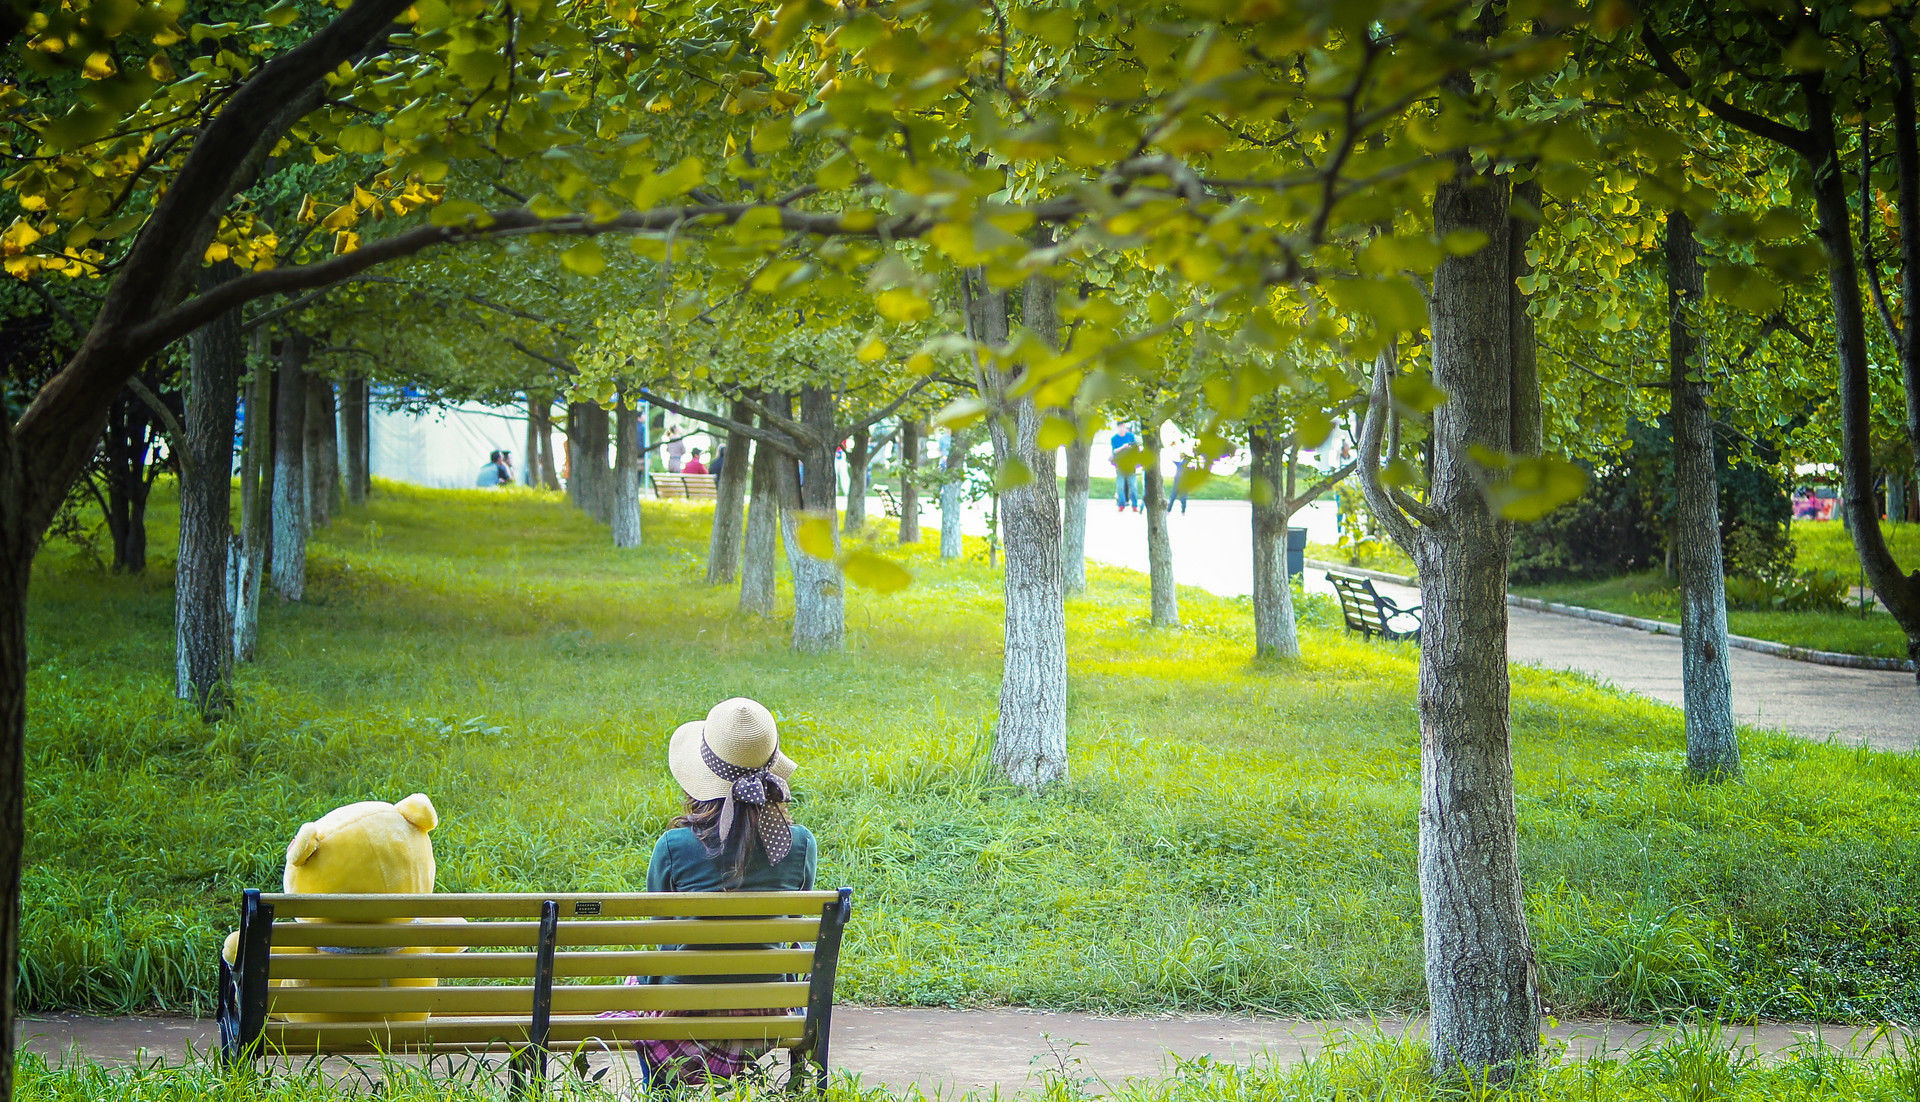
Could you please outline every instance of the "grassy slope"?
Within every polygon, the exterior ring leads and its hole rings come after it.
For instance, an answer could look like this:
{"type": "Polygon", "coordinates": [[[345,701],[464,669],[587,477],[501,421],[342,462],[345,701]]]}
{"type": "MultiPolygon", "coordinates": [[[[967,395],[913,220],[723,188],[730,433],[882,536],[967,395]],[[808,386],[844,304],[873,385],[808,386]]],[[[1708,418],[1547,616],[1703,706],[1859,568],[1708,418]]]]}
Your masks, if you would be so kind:
{"type": "MultiPolygon", "coordinates": [[[[915,548],[916,585],[891,598],[852,593],[846,654],[802,659],[786,651],[784,625],[738,616],[731,593],[699,587],[707,514],[699,507],[647,504],[647,547],[616,553],[599,528],[551,494],[382,488],[374,505],[340,520],[316,542],[308,605],[267,609],[260,662],[242,671],[235,717],[205,728],[171,698],[171,596],[163,563],[149,579],[115,579],[44,554],[33,595],[23,1003],[83,1010],[206,1003],[213,956],[241,887],[276,884],[285,843],[300,823],[351,800],[430,792],[444,819],[435,836],[442,890],[634,889],[676,796],[661,762],[666,734],[723,696],[748,692],[773,706],[799,773],[800,815],[823,838],[822,879],[859,893],[841,978],[845,998],[907,1004],[982,1001],[1121,1009],[1399,1010],[1419,1005],[1422,986],[1414,855],[1419,758],[1412,649],[1348,638],[1321,602],[1309,602],[1300,664],[1251,667],[1248,605],[1185,591],[1180,631],[1146,629],[1144,578],[1095,567],[1092,596],[1070,601],[1073,784],[1037,801],[1006,791],[984,773],[999,668],[997,578],[979,563],[941,564],[915,548]]],[[[1545,985],[1553,1009],[1653,1013],[1694,1004],[1780,1016],[1920,1014],[1920,761],[1749,734],[1747,784],[1701,789],[1682,782],[1678,714],[1562,674],[1519,673],[1513,711],[1525,867],[1545,985]]]]}
{"type": "MultiPolygon", "coordinates": [[[[1906,657],[1905,637],[1891,617],[1883,612],[1756,611],[1729,609],[1728,623],[1731,633],[1817,649],[1890,658],[1906,657]]],[[[1677,623],[1680,616],[1680,599],[1677,581],[1654,572],[1605,579],[1513,587],[1514,593],[1634,616],[1677,623]]]]}

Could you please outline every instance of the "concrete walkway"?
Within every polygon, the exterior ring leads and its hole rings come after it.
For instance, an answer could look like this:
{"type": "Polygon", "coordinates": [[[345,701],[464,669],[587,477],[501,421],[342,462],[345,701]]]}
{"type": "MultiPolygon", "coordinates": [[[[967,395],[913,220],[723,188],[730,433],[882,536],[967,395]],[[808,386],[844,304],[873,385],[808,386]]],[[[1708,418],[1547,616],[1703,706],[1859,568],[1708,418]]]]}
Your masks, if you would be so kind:
{"type": "MultiPolygon", "coordinates": [[[[1920,747],[1920,689],[1911,673],[1856,670],[1823,666],[1736,649],[1729,651],[1736,719],[1751,726],[1781,729],[1800,737],[1906,753],[1920,747]]],[[[1509,656],[1512,662],[1576,671],[1679,708],[1682,704],[1679,638],[1510,607],[1509,656]]],[[[1176,581],[1229,597],[1251,592],[1251,507],[1238,501],[1196,501],[1170,518],[1176,581]]],[[[1111,503],[1095,501],[1089,507],[1088,558],[1146,572],[1145,515],[1115,510],[1111,503]]],[[[1381,593],[1404,604],[1420,604],[1418,590],[1376,583],[1381,593]]],[[[1314,540],[1328,540],[1329,517],[1310,510],[1305,519],[1314,540]]],[[[1308,591],[1332,593],[1320,572],[1307,571],[1308,591]]]]}
{"type": "MultiPolygon", "coordinates": [[[[1350,1038],[1419,1036],[1422,1023],[1390,1020],[1312,1021],[1241,1016],[1121,1017],[994,1008],[958,1010],[948,1009],[838,1007],[834,1013],[832,1065],[858,1076],[863,1086],[916,1087],[929,1096],[980,1090],[1010,1091],[1037,1086],[1052,1076],[1102,1092],[1132,1079],[1164,1076],[1172,1071],[1174,1058],[1189,1060],[1204,1056],[1244,1065],[1261,1057],[1284,1062],[1300,1062],[1350,1038]]],[[[173,1064],[210,1050],[216,1040],[212,1022],[174,1018],[94,1018],[59,1016],[26,1020],[17,1032],[25,1048],[54,1062],[83,1059],[112,1066],[157,1057],[173,1064]]],[[[1829,1046],[1855,1052],[1885,1051],[1894,1041],[1863,1027],[1772,1023],[1725,1028],[1723,1044],[1764,1054],[1780,1054],[1818,1039],[1829,1046]]],[[[1612,1053],[1658,1043],[1675,1028],[1606,1021],[1576,1021],[1557,1024],[1548,1035],[1566,1042],[1570,1057],[1612,1053]]],[[[633,1069],[622,1053],[612,1079],[630,1078],[633,1069]]],[[[342,1065],[342,1078],[356,1077],[350,1065],[342,1065]]],[[[608,1063],[604,1056],[594,1059],[595,1069],[608,1063]]]]}

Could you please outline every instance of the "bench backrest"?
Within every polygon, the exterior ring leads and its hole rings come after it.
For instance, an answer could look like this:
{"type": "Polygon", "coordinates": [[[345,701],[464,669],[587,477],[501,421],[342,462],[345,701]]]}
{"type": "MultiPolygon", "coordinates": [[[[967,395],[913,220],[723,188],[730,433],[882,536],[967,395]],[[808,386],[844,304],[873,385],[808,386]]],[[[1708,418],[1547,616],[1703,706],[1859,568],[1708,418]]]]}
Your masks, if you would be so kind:
{"type": "Polygon", "coordinates": [[[223,992],[223,1045],[232,1055],[256,1046],[289,1053],[369,1052],[533,1044],[544,1049],[569,1049],[645,1039],[748,1040],[811,1050],[822,1070],[841,931],[850,913],[850,890],[805,892],[306,895],[248,892],[243,901],[240,946],[230,993],[223,992]],[[623,977],[743,976],[753,981],[622,985],[623,977]],[[671,1012],[765,1008],[767,1016],[674,1017],[671,1012]],[[666,1017],[602,1018],[599,1013],[618,1010],[664,1011],[666,1017]],[[230,1031],[224,1018],[230,1000],[235,1020],[230,1031]]]}
{"type": "Polygon", "coordinates": [[[1328,572],[1327,577],[1338,593],[1348,627],[1365,635],[1386,634],[1386,627],[1377,595],[1370,580],[1363,577],[1328,572]]]}
{"type": "Polygon", "coordinates": [[[708,500],[717,499],[717,476],[710,474],[661,473],[651,475],[657,496],[661,498],[683,498],[695,500],[708,500]]]}

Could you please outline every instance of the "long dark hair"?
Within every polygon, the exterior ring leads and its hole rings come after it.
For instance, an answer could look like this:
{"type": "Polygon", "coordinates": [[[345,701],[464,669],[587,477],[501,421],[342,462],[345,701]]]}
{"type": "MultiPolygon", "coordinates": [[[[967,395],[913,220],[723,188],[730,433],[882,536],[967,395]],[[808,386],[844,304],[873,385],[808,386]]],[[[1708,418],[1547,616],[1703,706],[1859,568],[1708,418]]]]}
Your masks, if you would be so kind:
{"type": "Polygon", "coordinates": [[[690,828],[710,859],[727,864],[728,890],[736,888],[743,882],[750,851],[761,844],[755,831],[744,829],[736,830],[732,846],[727,846],[719,836],[718,820],[724,803],[723,799],[699,800],[689,796],[685,803],[685,810],[670,823],[672,827],[690,828]]]}

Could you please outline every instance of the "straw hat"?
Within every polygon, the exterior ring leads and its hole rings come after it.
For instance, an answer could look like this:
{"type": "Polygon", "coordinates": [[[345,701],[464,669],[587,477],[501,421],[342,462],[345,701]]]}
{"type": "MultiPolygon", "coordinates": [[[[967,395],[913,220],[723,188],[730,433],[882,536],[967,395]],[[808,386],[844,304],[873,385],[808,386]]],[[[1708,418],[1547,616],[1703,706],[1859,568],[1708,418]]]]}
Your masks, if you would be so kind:
{"type": "Polygon", "coordinates": [[[714,706],[705,720],[684,724],[671,735],[668,754],[670,772],[690,797],[699,800],[721,799],[733,791],[733,782],[718,775],[703,760],[702,743],[717,757],[738,768],[751,770],[770,765],[769,773],[785,781],[797,770],[797,764],[779,752],[777,729],[772,716],[764,706],[748,698],[732,698],[714,706]]]}

